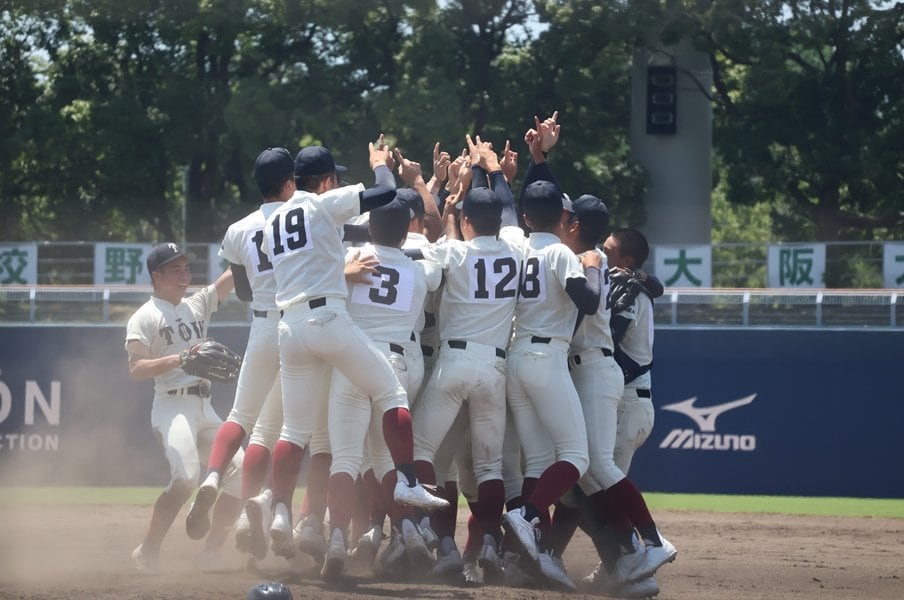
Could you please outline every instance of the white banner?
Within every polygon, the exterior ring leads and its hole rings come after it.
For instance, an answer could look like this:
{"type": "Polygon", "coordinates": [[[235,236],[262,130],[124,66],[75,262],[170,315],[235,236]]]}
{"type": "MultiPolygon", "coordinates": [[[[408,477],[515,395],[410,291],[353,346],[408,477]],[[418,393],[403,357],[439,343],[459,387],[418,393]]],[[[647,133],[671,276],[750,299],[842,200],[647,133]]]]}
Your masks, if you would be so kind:
{"type": "Polygon", "coordinates": [[[654,246],[654,273],[666,287],[698,287],[707,288],[712,287],[712,268],[711,247],[707,245],[689,245],[685,246],[654,246]]]}
{"type": "Polygon", "coordinates": [[[904,288],[904,242],[888,242],[884,244],[883,259],[883,274],[884,286],[887,288],[904,288]]]}
{"type": "Polygon", "coordinates": [[[218,277],[229,267],[229,262],[218,255],[220,244],[213,243],[215,244],[209,244],[208,259],[208,277],[207,284],[215,282],[218,277]]]}
{"type": "Polygon", "coordinates": [[[800,288],[824,288],[826,244],[782,244],[768,246],[768,286],[775,288],[783,287],[800,288]]]}
{"type": "Polygon", "coordinates": [[[94,259],[94,280],[96,285],[109,284],[150,284],[150,278],[147,272],[146,257],[153,245],[136,243],[96,243],[94,259]]]}
{"type": "Polygon", "coordinates": [[[33,242],[25,242],[17,243],[0,243],[0,285],[32,285],[37,284],[37,267],[38,257],[37,244],[33,242]]]}

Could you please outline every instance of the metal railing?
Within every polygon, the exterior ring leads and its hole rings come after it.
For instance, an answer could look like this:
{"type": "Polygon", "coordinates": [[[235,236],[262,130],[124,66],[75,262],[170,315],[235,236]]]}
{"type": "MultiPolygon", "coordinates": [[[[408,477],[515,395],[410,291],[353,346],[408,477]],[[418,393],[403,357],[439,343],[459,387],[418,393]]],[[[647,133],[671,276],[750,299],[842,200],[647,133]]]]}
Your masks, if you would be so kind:
{"type": "MultiPolygon", "coordinates": [[[[654,318],[657,325],[681,327],[785,327],[904,328],[904,292],[897,290],[845,290],[727,289],[667,288],[664,296],[654,301],[654,318]]],[[[132,313],[151,296],[150,286],[0,286],[0,325],[19,324],[68,324],[73,323],[124,324],[132,313]]],[[[251,317],[250,306],[231,295],[214,314],[213,322],[224,324],[248,323],[251,317]]]]}

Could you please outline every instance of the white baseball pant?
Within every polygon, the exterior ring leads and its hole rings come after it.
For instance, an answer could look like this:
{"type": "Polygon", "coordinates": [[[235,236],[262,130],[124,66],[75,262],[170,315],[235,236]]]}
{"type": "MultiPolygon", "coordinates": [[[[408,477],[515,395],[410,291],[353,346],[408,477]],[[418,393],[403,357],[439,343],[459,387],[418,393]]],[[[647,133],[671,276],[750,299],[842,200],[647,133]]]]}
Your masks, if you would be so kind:
{"type": "Polygon", "coordinates": [[[628,473],[635,451],[642,446],[652,431],[654,424],[654,410],[649,388],[638,389],[626,386],[618,410],[618,422],[616,440],[614,451],[614,459],[617,466],[626,474],[628,473]]]}

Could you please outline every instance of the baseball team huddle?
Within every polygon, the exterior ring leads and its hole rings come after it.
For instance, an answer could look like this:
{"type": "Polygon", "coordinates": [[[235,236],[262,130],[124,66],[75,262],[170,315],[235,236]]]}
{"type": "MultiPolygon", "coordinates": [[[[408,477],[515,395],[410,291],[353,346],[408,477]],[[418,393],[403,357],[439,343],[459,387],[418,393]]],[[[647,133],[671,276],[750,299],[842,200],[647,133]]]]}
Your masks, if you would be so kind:
{"type": "Polygon", "coordinates": [[[344,169],[324,146],[305,146],[294,158],[286,148],[267,148],[257,157],[253,173],[265,203],[227,229],[218,254],[231,265],[215,282],[187,297],[192,256],[173,243],[156,245],[146,258],[155,293],[128,321],[125,344],[131,378],[156,382],[150,422],[170,464],[170,482],[155,503],[148,533],[131,555],[140,570],[157,569],[162,541],[183,505],[195,494],[185,522],[189,538],[205,541],[198,567],[213,569],[230,532],[251,566],[271,552],[287,559],[311,554],[326,581],[340,580],[353,563],[370,567],[378,576],[416,578],[462,584],[530,585],[575,590],[561,557],[578,526],[586,532],[599,554],[599,565],[585,580],[586,588],[617,597],[647,598],[660,592],[654,574],[678,552],[660,532],[640,492],[627,475],[633,455],[652,430],[653,299],[664,293],[659,280],[639,270],[650,252],[645,237],[635,229],[609,230],[609,212],[603,200],[587,193],[572,200],[556,180],[546,160],[562,134],[556,114],[535,122],[523,137],[531,158],[517,201],[510,187],[519,158],[507,142],[500,154],[478,136],[455,158],[434,146],[432,179],[425,181],[420,165],[378,140],[368,146],[374,186],[342,184],[344,169]],[[253,317],[243,360],[206,340],[210,316],[231,292],[251,305],[253,317]],[[210,406],[210,381],[228,381],[237,374],[236,396],[225,423],[210,406]],[[463,548],[455,541],[459,493],[471,509],[463,548]],[[305,497],[296,511],[293,496],[306,461],[305,497]],[[396,171],[406,187],[397,188],[396,171]]]}

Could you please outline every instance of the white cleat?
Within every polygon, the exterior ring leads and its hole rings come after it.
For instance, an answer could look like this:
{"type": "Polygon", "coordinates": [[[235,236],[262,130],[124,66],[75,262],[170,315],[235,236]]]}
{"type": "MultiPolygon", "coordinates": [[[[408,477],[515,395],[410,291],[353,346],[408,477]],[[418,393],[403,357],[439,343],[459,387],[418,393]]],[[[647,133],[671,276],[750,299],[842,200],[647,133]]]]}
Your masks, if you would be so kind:
{"type": "Polygon", "coordinates": [[[431,511],[444,509],[449,507],[449,502],[430,493],[421,485],[417,482],[413,487],[406,484],[407,479],[403,474],[399,473],[398,480],[394,489],[394,500],[398,503],[404,505],[431,511]]]}
{"type": "Polygon", "coordinates": [[[451,578],[461,578],[465,564],[460,553],[456,548],[445,554],[439,556],[430,572],[431,577],[444,579],[451,578]]]}
{"type": "Polygon", "coordinates": [[[324,535],[324,523],[315,516],[308,514],[296,526],[296,530],[299,548],[302,552],[311,556],[318,560],[322,558],[327,551],[328,545],[324,535]]]}
{"type": "Polygon", "coordinates": [[[150,553],[144,551],[143,544],[139,544],[132,552],[131,554],[135,567],[139,571],[151,573],[158,571],[159,566],[159,555],[150,553]]]}
{"type": "Polygon", "coordinates": [[[326,551],[324,555],[324,562],[321,571],[322,578],[327,581],[336,581],[341,578],[348,553],[346,546],[344,533],[338,528],[335,528],[331,533],[329,543],[326,551]]]}
{"type": "Polygon", "coordinates": [[[248,552],[257,560],[264,560],[268,552],[268,542],[269,532],[273,519],[273,514],[271,506],[271,498],[269,492],[265,492],[247,500],[244,505],[244,514],[248,520],[249,526],[248,552]]]}
{"type": "Polygon", "coordinates": [[[673,562],[677,556],[677,550],[671,542],[659,533],[661,546],[649,545],[645,547],[646,553],[647,568],[652,570],[649,574],[651,576],[662,566],[667,563],[673,562]]]}
{"type": "Polygon", "coordinates": [[[483,572],[483,582],[489,584],[502,584],[505,577],[502,559],[499,555],[496,541],[491,534],[484,534],[483,539],[483,544],[480,551],[478,559],[478,564],[481,568],[483,572]]]}
{"type": "Polygon", "coordinates": [[[247,554],[251,553],[250,547],[251,527],[245,509],[243,508],[236,522],[236,527],[235,542],[236,548],[240,553],[247,554]]]}
{"type": "Polygon", "coordinates": [[[541,552],[539,556],[540,567],[541,573],[545,580],[554,587],[574,592],[577,588],[568,576],[563,562],[559,558],[554,556],[549,552],[541,552]]]}
{"type": "Polygon", "coordinates": [[[428,548],[432,551],[437,549],[439,545],[439,538],[430,525],[430,520],[429,516],[423,517],[418,525],[418,529],[428,548]]]}
{"type": "Polygon", "coordinates": [[[405,554],[410,564],[418,575],[427,573],[433,567],[433,557],[418,529],[413,521],[407,518],[402,520],[401,527],[402,540],[404,544],[405,554]]]}
{"type": "Polygon", "coordinates": [[[377,561],[380,572],[386,575],[396,575],[403,569],[403,559],[405,555],[405,546],[400,532],[395,528],[393,528],[389,538],[389,542],[380,555],[377,561]]]}
{"type": "Polygon", "coordinates": [[[359,538],[356,547],[349,551],[349,555],[357,562],[370,565],[378,553],[383,537],[382,529],[378,525],[374,525],[359,538]]]}
{"type": "Polygon", "coordinates": [[[194,501],[186,517],[186,531],[189,537],[194,540],[202,539],[208,532],[210,528],[210,518],[209,513],[211,508],[216,501],[218,494],[218,489],[216,485],[205,482],[198,490],[194,501]]]}
{"type": "Polygon", "coordinates": [[[536,517],[529,522],[524,518],[524,508],[519,508],[515,510],[506,512],[503,516],[503,526],[517,544],[519,550],[527,555],[531,561],[539,567],[539,556],[538,543],[540,535],[539,524],[539,519],[536,517]]]}
{"type": "Polygon", "coordinates": [[[278,503],[275,509],[274,516],[269,531],[271,543],[271,548],[276,555],[289,559],[294,557],[296,553],[296,545],[294,542],[294,530],[291,524],[291,519],[288,513],[288,509],[284,503],[278,503]]]}
{"type": "Polygon", "coordinates": [[[654,576],[637,582],[616,586],[608,593],[618,598],[633,599],[643,599],[652,598],[659,594],[660,590],[654,576]]]}
{"type": "Polygon", "coordinates": [[[462,572],[465,585],[473,586],[481,584],[476,562],[464,562],[462,572]]]}

